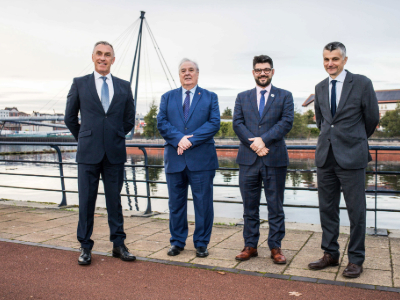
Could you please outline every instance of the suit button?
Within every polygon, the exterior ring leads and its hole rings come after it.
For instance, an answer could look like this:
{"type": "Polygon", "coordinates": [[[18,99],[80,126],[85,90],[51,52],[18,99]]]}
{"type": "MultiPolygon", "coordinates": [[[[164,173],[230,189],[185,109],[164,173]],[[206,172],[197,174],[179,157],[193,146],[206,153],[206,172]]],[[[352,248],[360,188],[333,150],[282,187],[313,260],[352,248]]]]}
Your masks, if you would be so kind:
{"type": "Polygon", "coordinates": [[[331,125],[331,128],[335,127],[333,126],[335,125],[331,125]]]}
{"type": "Polygon", "coordinates": [[[107,116],[104,117],[107,118],[107,116]]]}
{"type": "Polygon", "coordinates": [[[185,128],[186,131],[188,128],[185,128]]]}
{"type": "Polygon", "coordinates": [[[261,128],[261,126],[258,127],[261,128]]]}

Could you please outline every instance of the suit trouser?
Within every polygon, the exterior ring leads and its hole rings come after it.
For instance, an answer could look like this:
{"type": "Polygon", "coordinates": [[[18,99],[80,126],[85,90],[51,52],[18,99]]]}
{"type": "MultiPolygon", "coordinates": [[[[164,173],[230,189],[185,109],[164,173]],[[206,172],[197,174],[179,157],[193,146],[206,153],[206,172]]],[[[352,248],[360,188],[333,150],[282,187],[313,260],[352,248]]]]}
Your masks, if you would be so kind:
{"type": "Polygon", "coordinates": [[[188,234],[187,207],[188,185],[190,184],[193,197],[193,201],[195,213],[195,229],[193,239],[195,248],[200,247],[206,247],[209,243],[211,235],[214,215],[213,206],[213,180],[215,176],[215,170],[197,171],[191,171],[186,167],[182,172],[172,173],[166,173],[169,196],[169,201],[170,219],[169,226],[171,235],[170,244],[181,247],[185,247],[188,234]]]}
{"type": "Polygon", "coordinates": [[[262,182],[264,183],[264,190],[268,207],[268,216],[269,228],[268,245],[270,249],[281,247],[281,240],[285,237],[284,209],[283,211],[284,193],[287,167],[271,167],[265,166],[261,157],[257,157],[255,162],[252,166],[242,165],[239,166],[239,184],[244,206],[244,226],[243,235],[246,246],[257,248],[260,234],[259,230],[260,224],[259,210],[261,194],[262,182]]]}
{"type": "Polygon", "coordinates": [[[338,241],[340,221],[340,212],[339,208],[340,198],[340,188],[342,188],[350,221],[350,241],[348,247],[348,252],[349,262],[359,265],[363,264],[365,257],[366,210],[365,183],[365,169],[346,170],[341,168],[337,163],[331,146],[324,166],[317,169],[317,174],[319,205],[321,223],[322,231],[323,229],[321,248],[327,253],[331,254],[334,259],[339,259],[340,254],[338,241]]]}
{"type": "Polygon", "coordinates": [[[78,180],[79,202],[79,220],[77,232],[77,236],[82,248],[92,249],[94,243],[91,237],[93,230],[94,214],[100,175],[102,176],[105,194],[108,217],[108,221],[110,230],[110,241],[117,247],[123,244],[126,237],[123,227],[123,217],[120,193],[122,189],[124,177],[124,164],[111,164],[105,155],[102,161],[97,164],[78,164],[78,180]]]}

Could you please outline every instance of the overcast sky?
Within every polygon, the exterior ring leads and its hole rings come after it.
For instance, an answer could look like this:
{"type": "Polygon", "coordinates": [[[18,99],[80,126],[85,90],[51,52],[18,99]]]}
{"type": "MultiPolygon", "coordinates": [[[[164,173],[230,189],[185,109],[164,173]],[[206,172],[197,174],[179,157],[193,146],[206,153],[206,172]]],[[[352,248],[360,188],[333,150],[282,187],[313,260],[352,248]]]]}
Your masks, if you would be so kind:
{"type": "MultiPolygon", "coordinates": [[[[254,87],[254,80],[251,73],[253,56],[265,53],[273,58],[276,71],[273,80],[275,86],[289,90],[293,93],[297,108],[314,90],[314,86],[327,76],[322,64],[322,47],[329,42],[338,40],[346,45],[349,59],[346,68],[352,72],[362,74],[372,79],[375,89],[400,89],[400,0],[347,0],[325,1],[318,0],[242,1],[235,0],[225,1],[189,1],[171,0],[167,1],[97,0],[60,0],[11,1],[1,0],[0,25],[2,67],[0,77],[0,110],[7,106],[16,106],[20,111],[64,112],[66,97],[73,78],[93,72],[91,53],[96,40],[115,42],[116,62],[110,71],[116,76],[129,80],[137,34],[137,30],[130,30],[130,36],[116,39],[139,18],[141,10],[146,11],[146,19],[179,87],[178,63],[185,56],[198,62],[200,69],[199,85],[219,94],[221,111],[226,107],[233,108],[237,93],[254,87]]],[[[138,102],[138,112],[146,113],[153,98],[158,105],[162,94],[170,89],[147,32],[144,31],[138,102]]]]}

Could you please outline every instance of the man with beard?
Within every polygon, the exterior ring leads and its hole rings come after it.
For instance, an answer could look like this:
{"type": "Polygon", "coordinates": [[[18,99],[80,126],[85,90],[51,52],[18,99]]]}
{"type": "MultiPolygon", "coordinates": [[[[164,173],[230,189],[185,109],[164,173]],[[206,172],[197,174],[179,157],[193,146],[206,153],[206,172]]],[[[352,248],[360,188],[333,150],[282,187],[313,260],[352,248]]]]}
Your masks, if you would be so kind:
{"type": "Polygon", "coordinates": [[[292,94],[285,90],[272,86],[271,81],[274,75],[273,62],[269,56],[262,55],[253,57],[253,75],[256,82],[256,88],[238,94],[235,105],[233,120],[233,128],[240,140],[240,146],[236,161],[239,165],[239,184],[244,206],[244,228],[243,232],[244,242],[244,248],[241,253],[236,256],[236,260],[244,261],[258,255],[257,248],[260,234],[259,230],[260,222],[259,211],[262,183],[264,184],[264,190],[268,207],[269,234],[268,239],[268,245],[271,251],[271,257],[276,264],[286,264],[286,259],[281,250],[281,242],[285,235],[285,230],[283,205],[286,174],[289,161],[284,137],[292,128],[294,116],[294,106],[292,94]]]}

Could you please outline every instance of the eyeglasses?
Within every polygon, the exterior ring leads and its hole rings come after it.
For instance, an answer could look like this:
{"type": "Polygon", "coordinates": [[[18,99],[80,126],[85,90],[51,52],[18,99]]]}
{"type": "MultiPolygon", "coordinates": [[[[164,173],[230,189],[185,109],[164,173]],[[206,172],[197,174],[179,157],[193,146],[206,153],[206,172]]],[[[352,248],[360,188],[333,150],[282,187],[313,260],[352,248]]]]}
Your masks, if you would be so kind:
{"type": "Polygon", "coordinates": [[[264,68],[266,69],[254,69],[255,74],[257,74],[257,75],[262,73],[264,70],[265,75],[266,74],[272,73],[270,72],[274,69],[268,68],[264,68]]]}

